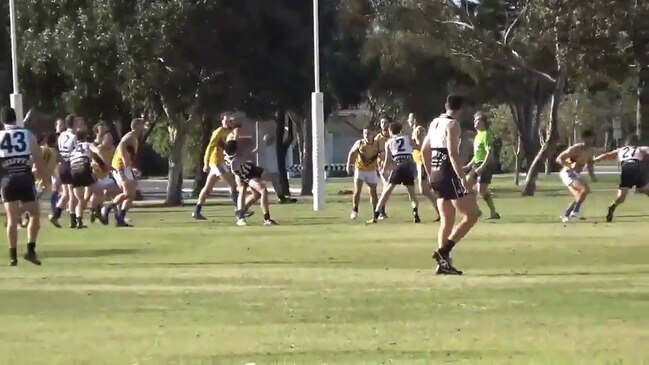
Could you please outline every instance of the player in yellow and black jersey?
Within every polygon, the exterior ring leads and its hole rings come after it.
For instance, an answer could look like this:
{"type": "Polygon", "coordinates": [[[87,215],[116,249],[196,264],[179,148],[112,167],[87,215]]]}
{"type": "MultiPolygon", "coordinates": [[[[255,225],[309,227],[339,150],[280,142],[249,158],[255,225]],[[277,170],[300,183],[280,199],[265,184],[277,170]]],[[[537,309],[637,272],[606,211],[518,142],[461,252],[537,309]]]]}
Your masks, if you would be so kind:
{"type": "Polygon", "coordinates": [[[368,185],[370,193],[370,201],[372,205],[372,213],[375,210],[378,199],[377,191],[378,177],[378,163],[383,151],[381,147],[381,142],[373,137],[373,133],[369,126],[363,129],[363,137],[357,141],[352,147],[348,155],[347,166],[347,172],[351,175],[352,165],[354,168],[354,189],[352,211],[350,218],[355,220],[358,216],[359,206],[362,188],[364,183],[368,185]]]}

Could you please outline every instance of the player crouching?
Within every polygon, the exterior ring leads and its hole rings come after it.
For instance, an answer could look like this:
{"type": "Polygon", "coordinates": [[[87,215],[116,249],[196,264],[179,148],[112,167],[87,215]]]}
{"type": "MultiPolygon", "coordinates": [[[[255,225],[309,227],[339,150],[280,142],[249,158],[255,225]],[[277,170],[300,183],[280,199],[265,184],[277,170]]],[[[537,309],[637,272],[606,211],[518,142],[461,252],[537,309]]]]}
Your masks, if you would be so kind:
{"type": "Polygon", "coordinates": [[[264,180],[271,178],[264,170],[252,162],[246,160],[243,154],[239,153],[237,140],[226,141],[224,150],[228,164],[236,177],[237,187],[239,192],[236,211],[237,225],[242,226],[248,225],[245,219],[246,213],[252,205],[261,199],[261,206],[264,216],[264,226],[278,225],[275,221],[271,219],[269,205],[268,191],[264,180]],[[254,197],[246,202],[245,193],[249,186],[254,197]]]}

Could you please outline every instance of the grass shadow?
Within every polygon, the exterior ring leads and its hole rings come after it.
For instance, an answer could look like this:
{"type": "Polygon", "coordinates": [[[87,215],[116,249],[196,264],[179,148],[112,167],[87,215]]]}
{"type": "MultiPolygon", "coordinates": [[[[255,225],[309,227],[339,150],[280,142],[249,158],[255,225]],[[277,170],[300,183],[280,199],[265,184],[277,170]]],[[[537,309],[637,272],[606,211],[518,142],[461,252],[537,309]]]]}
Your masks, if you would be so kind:
{"type": "Polygon", "coordinates": [[[67,250],[45,251],[42,253],[43,258],[95,258],[99,257],[122,256],[131,255],[139,253],[144,252],[144,250],[136,249],[91,249],[83,250],[67,250]]]}
{"type": "Polygon", "coordinates": [[[326,264],[336,265],[351,264],[353,261],[347,260],[308,261],[299,261],[263,260],[251,260],[249,261],[231,261],[209,262],[162,262],[140,263],[108,263],[107,266],[138,267],[162,267],[166,266],[171,267],[211,266],[232,266],[236,265],[251,266],[270,265],[274,266],[283,265],[289,266],[310,265],[328,265],[326,264]]]}

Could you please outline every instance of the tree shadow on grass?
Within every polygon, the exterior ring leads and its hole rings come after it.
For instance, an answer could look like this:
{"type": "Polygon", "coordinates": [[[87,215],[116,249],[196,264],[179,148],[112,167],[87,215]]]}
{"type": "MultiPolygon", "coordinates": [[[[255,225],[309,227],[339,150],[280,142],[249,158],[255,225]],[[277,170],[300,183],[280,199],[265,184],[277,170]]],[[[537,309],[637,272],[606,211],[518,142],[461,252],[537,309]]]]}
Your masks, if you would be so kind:
{"type": "Polygon", "coordinates": [[[139,253],[144,252],[144,250],[136,249],[88,249],[84,250],[80,249],[78,250],[64,250],[48,251],[44,251],[42,255],[45,258],[95,258],[99,257],[120,256],[131,255],[139,253]]]}
{"type": "Polygon", "coordinates": [[[545,273],[536,273],[518,272],[502,273],[484,274],[472,275],[470,276],[478,277],[482,276],[483,277],[553,277],[576,276],[595,276],[618,275],[628,275],[649,274],[649,270],[638,270],[636,271],[614,271],[606,272],[602,271],[596,272],[587,272],[583,271],[573,272],[545,273]]]}
{"type": "Polygon", "coordinates": [[[279,266],[284,265],[290,266],[309,265],[327,265],[325,264],[338,265],[351,264],[353,261],[345,260],[309,261],[292,261],[270,260],[252,260],[250,261],[231,261],[209,262],[161,262],[139,263],[108,263],[109,266],[147,267],[162,267],[166,266],[173,267],[209,266],[244,266],[248,265],[252,266],[265,265],[279,266]]]}

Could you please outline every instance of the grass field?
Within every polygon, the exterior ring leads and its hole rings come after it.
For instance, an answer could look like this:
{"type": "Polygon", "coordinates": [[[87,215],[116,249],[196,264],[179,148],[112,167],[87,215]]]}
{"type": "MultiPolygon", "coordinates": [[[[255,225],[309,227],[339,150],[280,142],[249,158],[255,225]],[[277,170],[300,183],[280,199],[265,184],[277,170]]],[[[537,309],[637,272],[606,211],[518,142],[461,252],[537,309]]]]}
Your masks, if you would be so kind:
{"type": "MultiPolygon", "coordinates": [[[[0,267],[0,359],[5,364],[431,364],[447,362],[469,364],[649,364],[649,198],[633,195],[612,225],[603,222],[604,209],[613,196],[613,175],[595,186],[596,192],[583,208],[589,220],[562,227],[557,218],[569,201],[553,177],[535,198],[521,199],[507,181],[498,181],[496,200],[504,219],[496,223],[481,222],[454,253],[457,266],[465,271],[464,277],[435,277],[430,257],[437,229],[427,208],[423,209],[424,225],[410,224],[408,203],[400,194],[389,205],[390,219],[370,227],[348,220],[349,197],[332,194],[326,213],[312,213],[308,200],[293,206],[272,206],[274,215],[281,227],[261,227],[259,214],[250,219],[251,227],[233,227],[232,208],[223,204],[204,209],[213,222],[196,223],[189,218],[190,208],[134,210],[131,217],[138,228],[127,230],[98,227],[79,232],[45,227],[39,245],[44,267],[33,267],[22,261],[17,268],[0,267]]],[[[366,204],[360,213],[365,220],[370,216],[366,204]]],[[[332,192],[349,187],[337,184],[330,186],[332,192]]]]}

